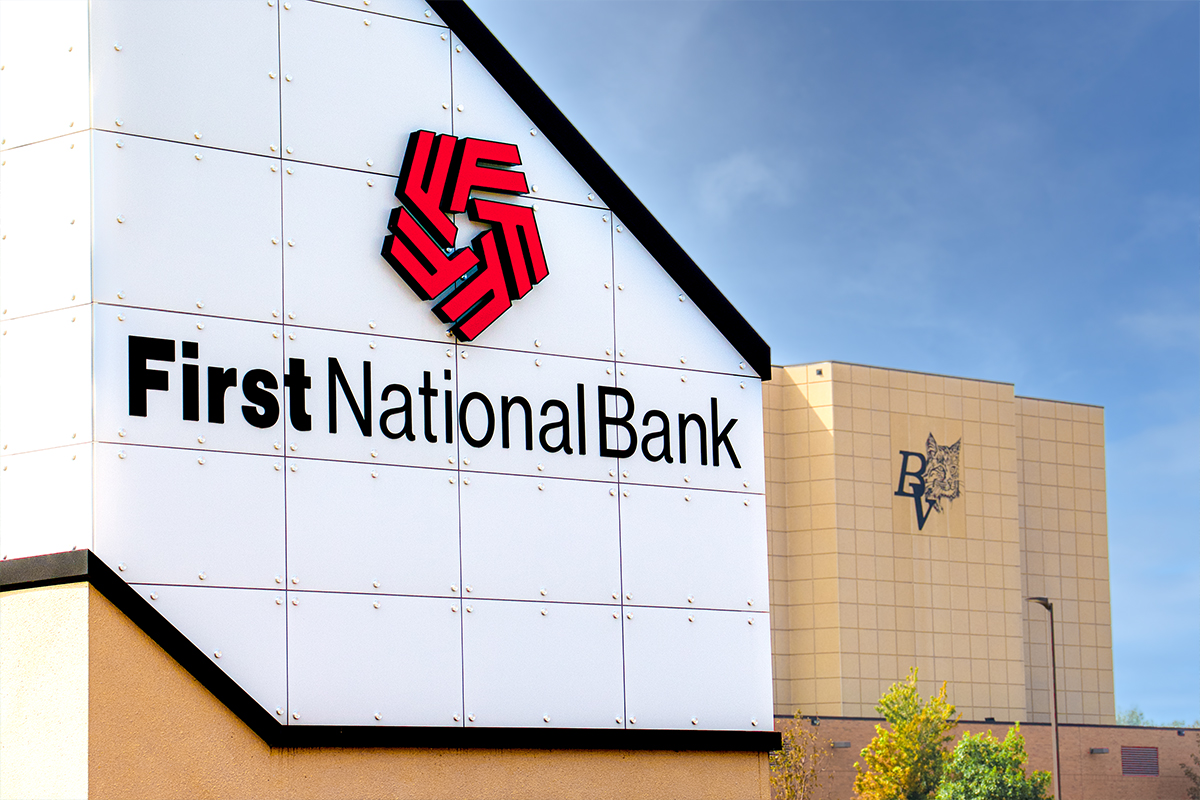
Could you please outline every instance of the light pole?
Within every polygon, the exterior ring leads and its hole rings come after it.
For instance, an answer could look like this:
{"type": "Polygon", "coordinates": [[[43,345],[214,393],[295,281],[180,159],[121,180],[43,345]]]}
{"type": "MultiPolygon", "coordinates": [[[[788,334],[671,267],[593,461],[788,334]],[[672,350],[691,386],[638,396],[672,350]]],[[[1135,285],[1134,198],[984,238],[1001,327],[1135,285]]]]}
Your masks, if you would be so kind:
{"type": "Polygon", "coordinates": [[[1054,762],[1053,783],[1055,800],[1062,800],[1058,729],[1057,698],[1055,648],[1053,603],[1046,597],[1029,597],[1025,600],[1041,605],[1048,610],[1050,619],[1051,688],[1052,686],[1051,703],[1052,752],[1054,762]]]}

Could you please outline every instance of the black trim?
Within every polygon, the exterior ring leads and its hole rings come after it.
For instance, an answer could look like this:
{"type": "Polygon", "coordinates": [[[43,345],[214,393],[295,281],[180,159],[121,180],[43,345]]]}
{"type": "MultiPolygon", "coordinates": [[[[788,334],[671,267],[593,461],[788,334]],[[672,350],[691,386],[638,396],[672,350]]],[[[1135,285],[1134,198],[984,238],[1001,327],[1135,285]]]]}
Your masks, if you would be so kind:
{"type": "Polygon", "coordinates": [[[586,140],[462,0],[428,0],[431,7],[532,121],[655,259],[738,352],[763,381],[771,380],[770,348],[767,344],[586,140]]]}
{"type": "Polygon", "coordinates": [[[91,584],[272,748],[328,747],[373,747],[572,749],[765,752],[781,748],[781,734],[773,731],[717,731],[535,728],[489,728],[283,725],[169,622],[149,602],[89,550],[74,551],[0,561],[0,592],[82,582],[91,584]]]}

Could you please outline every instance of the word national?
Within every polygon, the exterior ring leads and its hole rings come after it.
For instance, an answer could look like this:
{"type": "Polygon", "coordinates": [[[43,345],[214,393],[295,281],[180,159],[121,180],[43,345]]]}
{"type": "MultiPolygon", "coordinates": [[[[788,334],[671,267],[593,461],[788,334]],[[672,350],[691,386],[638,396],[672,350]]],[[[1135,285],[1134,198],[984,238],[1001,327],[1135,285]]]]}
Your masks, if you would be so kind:
{"type": "Polygon", "coordinates": [[[361,382],[350,380],[338,359],[330,356],[319,368],[324,384],[313,403],[314,378],[305,359],[289,358],[282,380],[268,368],[249,369],[238,375],[238,369],[207,365],[202,393],[200,363],[198,342],[180,341],[181,385],[173,387],[169,372],[152,364],[176,362],[176,340],[132,335],[128,336],[128,414],[132,417],[148,417],[150,392],[163,392],[177,396],[183,422],[200,422],[223,424],[236,415],[253,427],[267,429],[279,424],[286,400],[287,424],[302,433],[326,427],[330,435],[349,430],[362,436],[401,441],[453,444],[456,436],[475,449],[492,446],[585,456],[589,451],[588,405],[594,401],[596,449],[600,457],[630,458],[640,453],[648,461],[719,467],[724,463],[741,468],[731,437],[737,418],[721,422],[717,397],[709,397],[708,408],[671,413],[652,408],[639,415],[634,395],[622,387],[598,385],[591,390],[578,382],[571,400],[504,395],[496,400],[478,391],[468,391],[456,400],[453,371],[421,370],[420,381],[401,383],[382,380],[373,373],[371,360],[361,362],[361,382]],[[313,416],[321,411],[325,415],[318,423],[313,416]]]}

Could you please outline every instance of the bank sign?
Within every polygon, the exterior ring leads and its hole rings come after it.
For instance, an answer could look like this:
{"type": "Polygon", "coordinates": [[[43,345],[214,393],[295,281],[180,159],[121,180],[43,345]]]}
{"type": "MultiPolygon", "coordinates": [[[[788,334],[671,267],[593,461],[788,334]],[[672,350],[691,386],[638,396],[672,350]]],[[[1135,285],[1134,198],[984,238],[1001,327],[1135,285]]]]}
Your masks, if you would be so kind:
{"type": "MultiPolygon", "coordinates": [[[[765,345],[463,5],[375,12],[313,2],[131,5],[95,0],[77,21],[88,29],[93,127],[50,137],[8,124],[4,160],[0,364],[0,555],[11,557],[89,547],[282,726],[749,731],[772,729],[761,382],[770,366],[765,345]],[[63,185],[52,199],[36,188],[47,176],[63,185]],[[64,264],[47,270],[36,253],[58,252],[64,264]]],[[[21,75],[22,53],[9,44],[5,72],[21,75]]]]}

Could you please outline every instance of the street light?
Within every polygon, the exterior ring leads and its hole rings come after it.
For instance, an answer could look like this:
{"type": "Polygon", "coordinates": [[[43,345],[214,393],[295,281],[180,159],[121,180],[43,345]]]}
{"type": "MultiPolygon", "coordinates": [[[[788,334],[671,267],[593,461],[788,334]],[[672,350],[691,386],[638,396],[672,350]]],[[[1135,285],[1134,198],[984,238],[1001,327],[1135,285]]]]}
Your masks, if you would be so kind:
{"type": "Polygon", "coordinates": [[[1049,612],[1050,624],[1051,683],[1052,687],[1051,706],[1052,750],[1054,765],[1053,779],[1054,795],[1057,800],[1062,800],[1061,785],[1061,770],[1059,751],[1056,675],[1054,624],[1053,604],[1047,597],[1027,597],[1026,600],[1042,606],[1049,612]]]}

